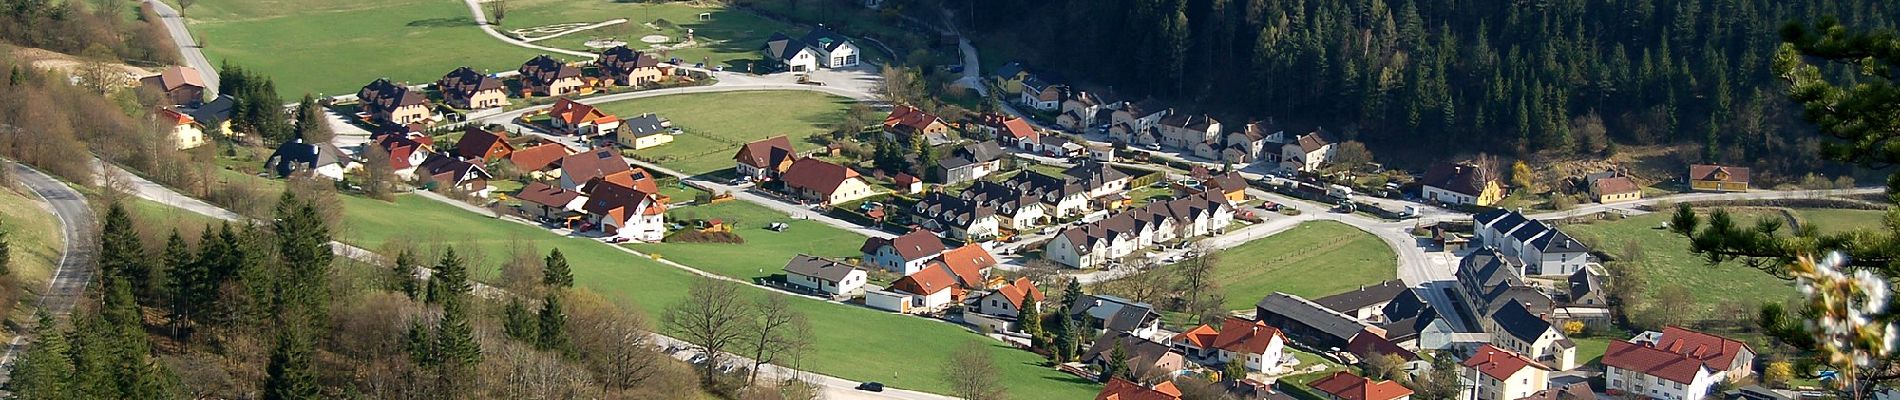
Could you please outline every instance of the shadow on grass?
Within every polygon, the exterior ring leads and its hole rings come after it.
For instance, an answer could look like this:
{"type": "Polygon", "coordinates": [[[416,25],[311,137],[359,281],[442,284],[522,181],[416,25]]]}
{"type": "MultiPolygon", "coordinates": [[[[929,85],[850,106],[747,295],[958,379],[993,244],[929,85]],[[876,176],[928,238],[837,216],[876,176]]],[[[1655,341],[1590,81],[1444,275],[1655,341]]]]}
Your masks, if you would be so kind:
{"type": "Polygon", "coordinates": [[[472,17],[453,17],[449,18],[434,18],[415,20],[406,24],[406,26],[415,27],[460,27],[474,25],[475,23],[472,17]]]}

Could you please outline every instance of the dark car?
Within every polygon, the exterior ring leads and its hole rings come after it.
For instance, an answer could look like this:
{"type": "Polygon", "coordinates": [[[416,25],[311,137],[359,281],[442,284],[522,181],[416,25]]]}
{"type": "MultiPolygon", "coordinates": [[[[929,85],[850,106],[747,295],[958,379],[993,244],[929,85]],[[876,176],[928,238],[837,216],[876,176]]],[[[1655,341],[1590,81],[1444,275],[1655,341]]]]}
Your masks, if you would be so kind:
{"type": "Polygon", "coordinates": [[[882,392],[884,388],[884,385],[878,382],[864,382],[859,385],[855,389],[860,390],[874,392],[882,392]]]}

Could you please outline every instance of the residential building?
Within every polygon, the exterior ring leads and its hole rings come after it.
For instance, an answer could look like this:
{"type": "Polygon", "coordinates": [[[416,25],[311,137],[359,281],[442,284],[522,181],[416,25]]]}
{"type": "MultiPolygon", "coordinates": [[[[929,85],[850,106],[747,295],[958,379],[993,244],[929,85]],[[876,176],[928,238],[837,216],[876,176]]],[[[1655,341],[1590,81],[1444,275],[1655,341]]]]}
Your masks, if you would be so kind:
{"type": "Polygon", "coordinates": [[[1558,370],[1568,370],[1576,367],[1576,344],[1567,337],[1557,325],[1532,312],[1521,303],[1509,302],[1502,304],[1499,309],[1480,321],[1481,326],[1492,335],[1492,344],[1524,355],[1540,363],[1558,370]]]}
{"type": "Polygon", "coordinates": [[[1542,221],[1531,219],[1513,210],[1496,209],[1474,215],[1474,236],[1481,245],[1497,249],[1501,254],[1519,259],[1527,267],[1520,273],[1533,276],[1567,276],[1596,262],[1588,247],[1581,242],[1542,221]]]}
{"type": "Polygon", "coordinates": [[[1024,194],[1037,198],[1046,208],[1046,212],[1051,219],[1060,219],[1080,216],[1090,210],[1091,201],[1090,191],[1080,180],[1065,176],[1050,176],[1034,170],[1028,170],[1014,176],[1001,184],[1024,194]]]}
{"type": "Polygon", "coordinates": [[[559,167],[562,159],[572,154],[571,150],[564,145],[552,142],[546,142],[540,144],[518,149],[508,154],[508,161],[514,165],[516,170],[537,180],[547,178],[546,172],[559,167]]]}
{"type": "Polygon", "coordinates": [[[939,264],[929,266],[895,281],[889,286],[889,290],[911,295],[907,313],[932,313],[941,311],[961,300],[964,292],[953,273],[945,266],[939,264]]]}
{"type": "MultiPolygon", "coordinates": [[[[414,173],[417,166],[423,163],[434,150],[430,140],[427,136],[413,136],[390,133],[372,137],[373,145],[387,154],[391,169],[396,176],[402,179],[411,179],[415,177],[414,173]]],[[[365,151],[377,151],[370,149],[366,144],[365,151]]]]}
{"type": "Polygon", "coordinates": [[[345,171],[350,169],[350,159],[339,149],[329,143],[305,143],[300,136],[281,144],[267,159],[264,165],[265,171],[271,171],[277,177],[287,177],[296,172],[307,171],[314,175],[334,180],[341,180],[345,171]]]}
{"type": "Polygon", "coordinates": [[[587,197],[579,191],[564,189],[541,182],[530,182],[519,192],[515,194],[514,198],[523,202],[522,210],[538,220],[545,221],[567,221],[562,226],[571,227],[568,223],[582,218],[587,197]]]}
{"type": "MultiPolygon", "coordinates": [[[[1598,400],[1599,398],[1587,382],[1580,381],[1550,388],[1533,394],[1522,400],[1598,400]]],[[[1777,400],[1795,400],[1791,397],[1777,400]]]]}
{"type": "Polygon", "coordinates": [[[1628,177],[1624,176],[1618,176],[1591,180],[1588,183],[1591,196],[1599,203],[1606,204],[1640,200],[1642,195],[1641,187],[1628,177]]]}
{"type": "Polygon", "coordinates": [[[861,50],[848,38],[822,25],[818,26],[801,38],[793,38],[781,32],[775,32],[766,42],[761,49],[767,60],[775,63],[792,72],[802,72],[811,71],[821,68],[843,68],[861,65],[861,50]]]}
{"type": "Polygon", "coordinates": [[[887,136],[905,143],[919,139],[926,140],[926,144],[934,145],[950,141],[948,134],[949,126],[937,116],[908,105],[894,105],[892,111],[883,122],[882,125],[887,136]]]}
{"type": "Polygon", "coordinates": [[[1059,110],[1063,99],[1067,96],[1069,86],[1045,80],[1040,77],[1033,76],[1023,81],[1023,89],[1018,98],[1019,103],[1037,111],[1049,112],[1059,110]]]}
{"type": "Polygon", "coordinates": [[[867,238],[861,249],[863,263],[867,265],[904,275],[912,275],[925,268],[927,263],[944,252],[946,247],[937,235],[929,231],[920,229],[890,239],[875,237],[867,238]]]}
{"type": "Polygon", "coordinates": [[[650,148],[669,143],[673,141],[675,132],[671,122],[652,113],[648,113],[623,120],[615,132],[613,141],[619,145],[638,150],[650,148]]]}
{"type": "Polygon", "coordinates": [[[1409,400],[1413,391],[1396,382],[1388,380],[1375,381],[1344,371],[1338,371],[1331,375],[1311,382],[1309,386],[1330,400],[1409,400]]]}
{"type": "Polygon", "coordinates": [[[1323,165],[1329,162],[1336,152],[1337,144],[1322,130],[1316,130],[1312,132],[1298,136],[1281,146],[1280,167],[1287,170],[1300,171],[1316,171],[1323,165]]]}
{"type": "Polygon", "coordinates": [[[996,258],[981,245],[973,244],[967,244],[956,249],[943,252],[929,264],[941,264],[950,270],[964,289],[973,291],[990,290],[1004,285],[1001,275],[993,278],[989,276],[990,269],[999,264],[996,258]]]}
{"type": "Polygon", "coordinates": [[[452,107],[466,110],[481,109],[504,106],[508,104],[506,87],[500,80],[488,74],[480,73],[469,67],[463,66],[450,72],[436,82],[436,87],[446,103],[452,107]]]}
{"type": "Polygon", "coordinates": [[[1112,107],[1110,135],[1114,139],[1133,144],[1132,135],[1136,133],[1147,129],[1173,113],[1173,109],[1165,106],[1158,99],[1148,98],[1137,102],[1122,102],[1119,107],[1112,107]]]}
{"type": "Polygon", "coordinates": [[[986,214],[995,218],[995,227],[1022,231],[1042,225],[1047,215],[1047,206],[1033,195],[1003,183],[979,181],[955,194],[936,192],[928,193],[914,206],[913,213],[927,221],[936,221],[942,229],[926,227],[941,232],[949,230],[962,231],[958,236],[984,236],[984,229],[975,229],[977,224],[986,222],[973,220],[967,223],[945,225],[944,223],[959,220],[955,216],[969,215],[973,216],[986,214]]]}
{"type": "Polygon", "coordinates": [[[1130,189],[1129,182],[1133,179],[1130,175],[1106,163],[1091,160],[1080,163],[1063,171],[1064,176],[1075,180],[1088,190],[1089,197],[1096,198],[1123,193],[1130,189]]]}
{"type": "Polygon", "coordinates": [[[1240,362],[1249,370],[1270,373],[1278,371],[1285,356],[1286,338],[1279,329],[1265,323],[1237,317],[1228,317],[1218,329],[1204,324],[1176,336],[1171,340],[1171,344],[1180,351],[1210,365],[1240,362]]]}
{"type": "Polygon", "coordinates": [[[942,192],[932,192],[927,194],[913,206],[913,222],[926,230],[937,232],[946,237],[961,241],[982,241],[994,238],[1000,234],[1000,225],[994,207],[942,192]]]}
{"type": "Polygon", "coordinates": [[[1384,308],[1396,298],[1412,290],[1401,280],[1395,279],[1375,284],[1314,300],[1314,303],[1357,320],[1365,321],[1376,324],[1385,322],[1384,308]]]}
{"type": "Polygon", "coordinates": [[[1219,194],[1207,193],[1201,195],[1187,196],[1164,202],[1154,202],[1142,207],[1120,212],[1100,221],[1066,229],[1045,244],[1043,258],[1061,265],[1077,268],[1087,268],[1132,255],[1137,249],[1177,239],[1219,233],[1232,221],[1234,211],[1230,203],[1219,194]]]}
{"type": "Polygon", "coordinates": [[[1181,400],[1182,392],[1170,381],[1164,381],[1151,387],[1116,377],[1111,378],[1094,400],[1181,400]]]}
{"type": "Polygon", "coordinates": [[[1027,151],[1036,151],[1040,149],[1040,134],[1027,120],[1017,117],[995,114],[984,114],[975,126],[993,137],[1003,146],[1016,148],[1027,151]]]}
{"type": "Polygon", "coordinates": [[[662,241],[666,233],[664,219],[667,208],[664,201],[657,193],[644,191],[597,177],[588,181],[581,190],[588,198],[582,209],[588,213],[587,221],[589,227],[583,231],[619,238],[648,242],[662,241]]]}
{"type": "Polygon", "coordinates": [[[1022,83],[1034,75],[1022,61],[1011,61],[994,70],[990,78],[992,81],[991,85],[999,89],[1004,95],[1019,95],[1023,92],[1022,83]]]}
{"type": "Polygon", "coordinates": [[[1222,126],[1220,122],[1205,114],[1197,115],[1182,113],[1176,113],[1163,118],[1149,131],[1159,135],[1158,139],[1136,140],[1144,144],[1157,142],[1163,146],[1176,149],[1191,150],[1194,145],[1221,139],[1222,126]]]}
{"type": "Polygon", "coordinates": [[[1120,104],[1110,94],[1094,91],[1082,90],[1073,92],[1071,96],[1063,101],[1061,109],[1062,114],[1057,118],[1057,125],[1068,130],[1080,132],[1093,128],[1100,124],[1105,124],[1112,120],[1113,108],[1120,104]]]}
{"type": "Polygon", "coordinates": [[[189,115],[208,131],[220,133],[228,137],[235,138],[244,136],[243,132],[236,132],[232,130],[230,121],[231,113],[235,105],[235,100],[227,95],[219,95],[210,101],[192,108],[181,109],[180,111],[189,115]]]}
{"type": "Polygon", "coordinates": [[[1613,396],[1619,395],[1664,400],[1692,400],[1705,398],[1723,380],[1701,360],[1649,346],[1630,342],[1616,341],[1610,343],[1602,358],[1606,391],[1613,396]]]}
{"type": "Polygon", "coordinates": [[[158,74],[140,78],[140,86],[160,94],[165,98],[170,105],[195,106],[203,102],[204,91],[207,87],[202,78],[201,72],[191,67],[179,66],[172,66],[166,68],[158,74]]]}
{"type": "Polygon", "coordinates": [[[361,111],[378,122],[386,124],[406,125],[414,123],[425,123],[435,118],[427,98],[424,94],[407,86],[394,83],[385,78],[380,78],[361,88],[357,94],[361,111]]]}
{"type": "Polygon", "coordinates": [[[1382,329],[1360,321],[1295,295],[1277,292],[1265,297],[1256,304],[1256,320],[1282,330],[1289,339],[1315,349],[1345,349],[1354,337],[1364,331],[1382,333],[1382,329]]]}
{"type": "Polygon", "coordinates": [[[538,96],[556,97],[579,93],[585,85],[582,72],[579,68],[560,61],[546,54],[542,54],[531,59],[518,68],[523,97],[538,96]]]}
{"type": "Polygon", "coordinates": [[[470,124],[464,131],[463,136],[458,140],[454,149],[454,154],[462,159],[479,160],[483,163],[494,162],[510,156],[515,150],[514,146],[508,143],[499,133],[488,130],[476,124],[470,124]]]}
{"type": "Polygon", "coordinates": [[[737,174],[750,180],[761,181],[779,178],[793,163],[798,157],[788,137],[782,135],[748,143],[742,146],[734,156],[737,174]]]}
{"type": "Polygon", "coordinates": [[[1424,200],[1456,205],[1491,206],[1503,199],[1504,193],[1495,172],[1474,164],[1451,164],[1441,163],[1430,168],[1421,180],[1422,186],[1421,193],[1424,200]]]}
{"type": "Polygon", "coordinates": [[[948,157],[941,160],[931,171],[943,184],[955,184],[980,179],[1002,169],[1002,159],[1006,154],[995,141],[985,141],[963,145],[951,152],[948,157]]]}
{"type": "Polygon", "coordinates": [[[566,156],[561,159],[559,179],[562,188],[572,190],[577,189],[594,179],[631,171],[631,166],[612,148],[598,148],[581,153],[566,156]]]}
{"type": "MultiPolygon", "coordinates": [[[[1043,293],[1025,276],[995,290],[978,299],[976,311],[981,314],[992,315],[1013,318],[1019,318],[1024,299],[1032,299],[1039,305],[1045,298],[1043,293]]],[[[1049,307],[1042,307],[1041,309],[1053,310],[1049,307]]]]}
{"type": "Polygon", "coordinates": [[[1116,296],[1101,294],[1086,294],[1070,301],[1070,317],[1078,319],[1082,325],[1098,331],[1115,332],[1127,332],[1139,337],[1153,337],[1159,330],[1160,315],[1150,304],[1137,302],[1116,296]]]}
{"type": "Polygon", "coordinates": [[[619,86],[644,86],[657,84],[667,76],[672,74],[674,67],[661,61],[651,53],[634,50],[624,45],[620,45],[604,50],[596,62],[604,78],[619,86]]]}
{"type": "Polygon", "coordinates": [[[418,165],[419,179],[425,188],[445,188],[477,197],[487,198],[492,188],[486,183],[494,177],[480,165],[461,160],[449,155],[436,154],[428,157],[422,164],[418,165]]]}
{"type": "Polygon", "coordinates": [[[1756,353],[1745,343],[1732,339],[1674,326],[1666,326],[1662,332],[1650,331],[1633,337],[1630,342],[1686,356],[1700,361],[1715,374],[1725,380],[1740,380],[1752,376],[1756,353]]]}
{"type": "Polygon", "coordinates": [[[1521,354],[1487,344],[1482,346],[1462,362],[1462,374],[1465,380],[1474,383],[1475,400],[1515,400],[1527,398],[1539,392],[1547,390],[1549,382],[1549,371],[1547,367],[1521,354]]]}
{"type": "Polygon", "coordinates": [[[1691,189],[1696,191],[1733,192],[1747,191],[1749,189],[1750,173],[1750,168],[1717,165],[1695,164],[1690,166],[1688,177],[1691,189]]]}
{"type": "Polygon", "coordinates": [[[549,117],[548,124],[556,131],[570,135],[578,135],[584,137],[594,137],[611,134],[618,131],[622,121],[617,117],[606,113],[591,105],[586,104],[563,97],[557,99],[551,107],[546,110],[549,117]]]}
{"type": "Polygon", "coordinates": [[[794,162],[782,175],[785,190],[794,197],[802,200],[831,205],[839,204],[868,197],[875,194],[871,186],[856,171],[846,167],[816,158],[801,158],[794,162]]]}
{"type": "Polygon", "coordinates": [[[153,115],[161,123],[171,125],[167,139],[172,143],[175,149],[184,150],[198,147],[208,143],[208,139],[201,126],[195,118],[170,108],[161,108],[153,115]]]}
{"type": "Polygon", "coordinates": [[[817,70],[821,56],[815,49],[796,38],[788,36],[781,32],[775,32],[765,43],[760,50],[764,57],[764,60],[783,70],[793,72],[807,72],[817,70]]]}
{"type": "Polygon", "coordinates": [[[799,254],[793,257],[784,267],[786,283],[803,288],[809,291],[826,294],[833,298],[848,298],[862,292],[868,276],[866,272],[851,265],[828,259],[799,254]]]}
{"type": "Polygon", "coordinates": [[[1168,345],[1149,340],[1145,337],[1127,332],[1110,330],[1095,338],[1079,358],[1081,362],[1093,366],[1099,371],[1106,371],[1115,361],[1113,357],[1118,348],[1127,357],[1126,364],[1132,374],[1139,376],[1168,376],[1187,367],[1187,361],[1183,355],[1172,350],[1168,345]]]}

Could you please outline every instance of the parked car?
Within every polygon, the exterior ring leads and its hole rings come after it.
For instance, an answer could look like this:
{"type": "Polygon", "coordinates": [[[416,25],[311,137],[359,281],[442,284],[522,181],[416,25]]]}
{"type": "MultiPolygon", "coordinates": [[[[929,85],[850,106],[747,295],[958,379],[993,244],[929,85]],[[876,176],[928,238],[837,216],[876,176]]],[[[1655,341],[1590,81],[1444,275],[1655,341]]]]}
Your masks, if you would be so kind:
{"type": "Polygon", "coordinates": [[[864,382],[858,385],[854,389],[872,392],[882,392],[884,388],[884,385],[878,382],[864,382]]]}

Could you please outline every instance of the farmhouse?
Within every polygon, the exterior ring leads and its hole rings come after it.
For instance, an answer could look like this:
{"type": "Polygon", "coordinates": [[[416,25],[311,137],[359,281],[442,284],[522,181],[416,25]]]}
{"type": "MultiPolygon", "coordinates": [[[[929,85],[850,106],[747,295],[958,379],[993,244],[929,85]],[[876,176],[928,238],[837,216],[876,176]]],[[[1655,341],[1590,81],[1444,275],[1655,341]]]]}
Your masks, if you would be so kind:
{"type": "Polygon", "coordinates": [[[844,166],[815,158],[803,158],[794,162],[783,174],[784,190],[798,199],[825,204],[838,204],[864,198],[875,194],[870,186],[856,171],[844,166]]]}
{"type": "Polygon", "coordinates": [[[1599,203],[1605,204],[1641,200],[1641,187],[1630,178],[1625,176],[1612,176],[1614,177],[1592,178],[1587,180],[1591,196],[1599,203]]]}
{"type": "Polygon", "coordinates": [[[1299,296],[1276,292],[1265,297],[1256,304],[1256,320],[1283,330],[1290,339],[1312,348],[1346,348],[1354,336],[1366,331],[1383,334],[1381,329],[1321,306],[1299,296]]]}
{"type": "Polygon", "coordinates": [[[158,74],[140,78],[141,86],[163,95],[170,105],[178,105],[195,106],[203,102],[203,96],[206,86],[199,71],[191,67],[179,66],[170,66],[158,74]]]}
{"type": "Polygon", "coordinates": [[[1314,303],[1352,318],[1373,323],[1384,323],[1384,308],[1403,294],[1408,294],[1412,290],[1403,281],[1395,279],[1376,284],[1313,300],[1314,303]]]}
{"type": "Polygon", "coordinates": [[[508,104],[505,87],[500,80],[487,74],[479,73],[469,67],[463,66],[450,72],[436,82],[436,87],[447,104],[458,109],[481,109],[504,106],[508,104]]]}
{"type": "Polygon", "coordinates": [[[199,147],[207,143],[208,139],[201,126],[195,118],[188,115],[169,108],[161,108],[153,115],[162,124],[171,125],[168,139],[176,149],[183,150],[199,147]]]}

